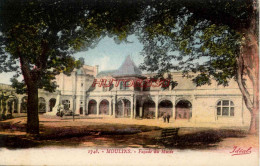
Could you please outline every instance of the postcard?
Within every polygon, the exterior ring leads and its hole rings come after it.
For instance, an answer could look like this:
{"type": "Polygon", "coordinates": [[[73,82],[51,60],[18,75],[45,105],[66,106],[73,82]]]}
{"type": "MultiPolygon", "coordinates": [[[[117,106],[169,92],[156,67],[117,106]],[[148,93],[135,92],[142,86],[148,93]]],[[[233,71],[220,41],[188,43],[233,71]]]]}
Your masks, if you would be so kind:
{"type": "Polygon", "coordinates": [[[225,0],[215,1],[169,1],[163,0],[153,1],[129,0],[105,1],[65,0],[39,1],[35,0],[21,1],[10,1],[0,0],[0,150],[0,165],[7,165],[172,165],[213,166],[218,165],[255,166],[259,165],[259,47],[258,28],[259,9],[257,1],[229,1],[225,0]]]}

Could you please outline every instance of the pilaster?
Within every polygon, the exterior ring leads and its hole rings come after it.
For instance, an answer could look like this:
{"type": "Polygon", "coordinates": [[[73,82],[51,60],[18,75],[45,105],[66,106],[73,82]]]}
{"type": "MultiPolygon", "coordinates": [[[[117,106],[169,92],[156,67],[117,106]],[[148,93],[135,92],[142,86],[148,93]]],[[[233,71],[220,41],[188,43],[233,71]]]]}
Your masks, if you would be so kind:
{"type": "Polygon", "coordinates": [[[133,107],[134,103],[133,105],[134,100],[134,96],[132,94],[131,97],[131,119],[135,118],[134,117],[134,111],[133,107]]]}
{"type": "Polygon", "coordinates": [[[159,97],[157,94],[155,97],[155,119],[158,119],[158,115],[159,107],[158,109],[159,105],[159,100],[158,102],[159,98],[159,97]]]}

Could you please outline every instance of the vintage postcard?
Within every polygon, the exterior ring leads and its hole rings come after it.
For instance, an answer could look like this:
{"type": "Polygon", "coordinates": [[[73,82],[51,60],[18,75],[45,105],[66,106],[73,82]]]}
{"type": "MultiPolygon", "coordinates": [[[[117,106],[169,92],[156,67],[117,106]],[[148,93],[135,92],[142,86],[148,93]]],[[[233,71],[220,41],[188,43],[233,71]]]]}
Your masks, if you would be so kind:
{"type": "Polygon", "coordinates": [[[132,0],[0,0],[0,165],[140,165],[213,166],[217,165],[228,166],[259,166],[259,13],[258,0],[224,0],[214,1],[174,0],[170,1],[164,0],[148,1],[132,0]]]}

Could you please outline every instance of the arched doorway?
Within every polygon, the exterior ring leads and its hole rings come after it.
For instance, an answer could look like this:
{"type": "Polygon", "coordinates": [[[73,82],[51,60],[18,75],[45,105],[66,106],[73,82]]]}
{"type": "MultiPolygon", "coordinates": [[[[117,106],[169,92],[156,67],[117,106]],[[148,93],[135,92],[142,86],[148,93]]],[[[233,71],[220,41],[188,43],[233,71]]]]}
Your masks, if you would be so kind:
{"type": "Polygon", "coordinates": [[[99,114],[101,114],[108,115],[109,113],[109,104],[108,100],[105,100],[105,99],[101,101],[99,107],[99,114]]]}
{"type": "Polygon", "coordinates": [[[177,119],[190,119],[192,116],[191,107],[192,109],[192,104],[187,100],[181,100],[176,104],[175,108],[176,112],[175,117],[177,119]]]}
{"type": "Polygon", "coordinates": [[[151,100],[148,100],[144,102],[143,107],[144,112],[143,117],[149,119],[155,118],[155,102],[151,100]]]}
{"type": "Polygon", "coordinates": [[[121,99],[123,100],[118,101],[116,108],[116,116],[119,117],[130,117],[131,115],[131,103],[130,101],[126,99],[121,99]]]}
{"type": "Polygon", "coordinates": [[[41,96],[38,100],[38,112],[41,113],[46,113],[46,102],[44,98],[42,97],[41,96]]]}
{"type": "Polygon", "coordinates": [[[21,101],[21,106],[20,110],[21,108],[20,112],[23,113],[27,113],[27,107],[28,97],[26,96],[24,96],[21,101]]]}
{"type": "Polygon", "coordinates": [[[160,102],[159,105],[159,115],[157,116],[162,117],[165,112],[168,116],[168,113],[171,117],[172,116],[173,106],[172,102],[168,100],[164,100],[160,102]]]}
{"type": "Polygon", "coordinates": [[[13,98],[8,99],[7,104],[8,104],[8,108],[6,109],[8,109],[8,113],[10,114],[14,113],[18,113],[18,109],[17,111],[18,106],[17,103],[18,103],[18,99],[15,97],[11,97],[13,98]]]}
{"type": "Polygon", "coordinates": [[[49,101],[49,109],[50,107],[49,112],[52,112],[53,108],[54,107],[56,103],[56,99],[55,98],[51,98],[49,101]]]}
{"type": "Polygon", "coordinates": [[[90,100],[88,104],[88,114],[97,114],[97,102],[94,100],[90,100]]]}
{"type": "Polygon", "coordinates": [[[80,107],[80,114],[83,114],[83,107],[80,107]]]}

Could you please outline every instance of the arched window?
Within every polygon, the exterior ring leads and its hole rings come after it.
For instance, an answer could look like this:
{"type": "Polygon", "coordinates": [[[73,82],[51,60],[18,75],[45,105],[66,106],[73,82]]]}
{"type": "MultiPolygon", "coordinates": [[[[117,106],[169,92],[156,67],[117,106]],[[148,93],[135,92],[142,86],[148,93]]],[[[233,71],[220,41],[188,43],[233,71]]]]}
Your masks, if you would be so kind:
{"type": "Polygon", "coordinates": [[[220,116],[234,116],[234,103],[232,101],[228,100],[222,100],[218,102],[217,105],[217,115],[220,116]]]}

